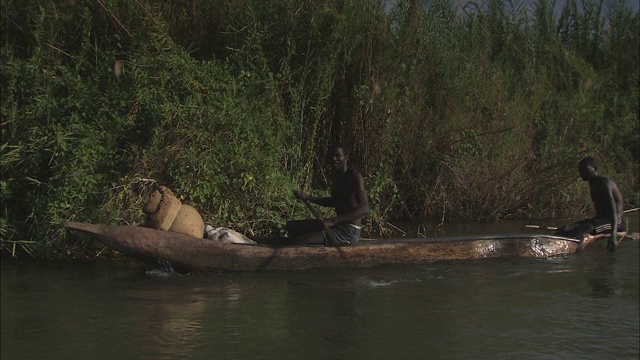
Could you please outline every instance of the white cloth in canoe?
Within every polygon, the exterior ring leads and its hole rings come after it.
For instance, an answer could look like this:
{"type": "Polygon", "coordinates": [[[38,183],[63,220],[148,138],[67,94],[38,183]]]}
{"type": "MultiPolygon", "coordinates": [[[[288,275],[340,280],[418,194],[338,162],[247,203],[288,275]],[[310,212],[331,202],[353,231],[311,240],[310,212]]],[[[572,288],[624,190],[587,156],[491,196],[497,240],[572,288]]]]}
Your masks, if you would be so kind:
{"type": "Polygon", "coordinates": [[[204,238],[207,239],[221,242],[222,243],[229,243],[252,244],[256,244],[256,242],[248,238],[242,234],[234,230],[224,227],[214,228],[210,225],[206,225],[205,230],[204,238]]]}

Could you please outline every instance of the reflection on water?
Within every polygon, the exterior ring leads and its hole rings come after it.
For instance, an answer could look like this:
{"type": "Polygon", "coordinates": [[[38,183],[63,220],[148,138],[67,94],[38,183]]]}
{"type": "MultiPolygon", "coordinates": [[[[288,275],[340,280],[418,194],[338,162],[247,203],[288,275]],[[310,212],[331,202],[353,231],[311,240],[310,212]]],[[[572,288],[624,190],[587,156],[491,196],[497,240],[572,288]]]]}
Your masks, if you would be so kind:
{"type": "Polygon", "coordinates": [[[618,286],[614,272],[615,272],[615,256],[600,256],[594,259],[592,255],[590,261],[585,266],[584,271],[587,275],[588,282],[592,290],[592,297],[608,298],[614,295],[621,295],[622,289],[618,286]]]}
{"type": "Polygon", "coordinates": [[[206,307],[206,298],[197,292],[186,292],[180,287],[166,287],[161,289],[155,289],[147,288],[143,290],[130,289],[122,294],[127,297],[128,310],[134,312],[140,321],[136,325],[138,332],[143,334],[150,329],[156,329],[150,338],[154,341],[159,353],[169,358],[179,355],[184,355],[192,352],[200,343],[203,335],[202,324],[202,315],[206,307]]]}
{"type": "Polygon", "coordinates": [[[220,337],[239,337],[243,334],[241,329],[232,318],[243,297],[244,289],[233,277],[212,277],[201,275],[183,275],[156,269],[149,269],[144,272],[144,277],[138,287],[129,289],[123,293],[128,309],[138,320],[134,334],[139,338],[137,342],[146,344],[154,353],[150,358],[159,359],[163,358],[170,359],[192,356],[207,340],[207,326],[213,325],[224,334],[220,337]],[[211,316],[212,308],[217,315],[211,316]]]}
{"type": "Polygon", "coordinates": [[[18,265],[2,262],[1,283],[2,327],[0,333],[2,358],[93,359],[301,359],[414,359],[435,358],[511,359],[516,358],[639,359],[639,243],[626,240],[616,254],[607,254],[604,244],[570,256],[548,259],[508,259],[365,269],[329,269],[312,271],[182,275],[143,268],[138,262],[127,260],[62,265],[40,264],[18,265]]]}

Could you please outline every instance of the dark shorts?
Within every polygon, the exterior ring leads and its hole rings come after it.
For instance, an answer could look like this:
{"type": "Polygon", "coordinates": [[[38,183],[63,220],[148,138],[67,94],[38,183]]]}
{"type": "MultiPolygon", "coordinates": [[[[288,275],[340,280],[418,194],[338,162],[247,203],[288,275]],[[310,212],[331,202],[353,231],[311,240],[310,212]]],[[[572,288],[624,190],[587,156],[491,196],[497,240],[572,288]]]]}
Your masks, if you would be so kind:
{"type": "MultiPolygon", "coordinates": [[[[589,221],[594,225],[594,230],[589,234],[593,235],[604,234],[609,234],[612,232],[610,220],[603,218],[591,218],[584,221],[589,221]]],[[[627,232],[627,227],[626,220],[624,216],[619,216],[617,220],[617,232],[627,232]]]]}
{"type": "Polygon", "coordinates": [[[325,245],[330,246],[337,245],[341,246],[356,245],[359,240],[361,232],[361,227],[351,224],[338,224],[332,228],[333,233],[335,236],[335,240],[338,244],[333,244],[330,236],[327,231],[323,231],[324,236],[325,240],[325,245]]]}
{"type": "Polygon", "coordinates": [[[332,232],[335,236],[336,244],[333,244],[331,237],[327,231],[323,227],[323,223],[315,219],[308,219],[304,220],[290,220],[285,226],[288,235],[292,240],[292,244],[300,244],[304,245],[309,244],[332,246],[336,245],[341,246],[356,245],[359,240],[361,232],[361,227],[351,224],[339,224],[332,227],[332,232]]]}
{"type": "MultiPolygon", "coordinates": [[[[564,236],[579,239],[583,237],[586,232],[592,235],[611,234],[611,227],[610,220],[605,218],[590,218],[560,228],[556,231],[556,235],[564,236]]],[[[619,216],[617,223],[617,232],[627,232],[627,227],[626,218],[623,216],[619,216]]]]}

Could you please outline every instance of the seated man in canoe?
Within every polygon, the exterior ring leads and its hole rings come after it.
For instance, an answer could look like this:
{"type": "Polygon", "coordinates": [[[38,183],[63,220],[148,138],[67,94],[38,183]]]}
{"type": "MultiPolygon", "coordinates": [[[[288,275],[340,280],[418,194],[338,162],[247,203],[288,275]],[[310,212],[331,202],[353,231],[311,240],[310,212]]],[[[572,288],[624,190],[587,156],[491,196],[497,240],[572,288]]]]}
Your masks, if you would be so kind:
{"type": "Polygon", "coordinates": [[[590,194],[592,200],[595,208],[595,216],[563,227],[557,230],[556,235],[580,238],[585,234],[596,235],[610,235],[607,247],[609,251],[614,251],[617,246],[617,235],[627,231],[627,225],[623,210],[623,198],[615,182],[597,173],[597,169],[596,160],[592,157],[586,157],[579,162],[578,167],[579,173],[582,179],[589,182],[590,194]]]}
{"type": "Polygon", "coordinates": [[[336,246],[355,245],[359,241],[363,216],[367,214],[369,210],[368,196],[366,192],[362,175],[357,171],[347,166],[347,162],[349,158],[349,149],[343,144],[337,144],[332,147],[330,152],[332,160],[333,172],[330,197],[313,197],[301,192],[295,194],[314,212],[309,202],[335,209],[336,217],[324,219],[315,211],[316,219],[298,220],[289,221],[285,227],[290,237],[293,237],[293,243],[298,245],[321,244],[329,246],[336,246]]]}

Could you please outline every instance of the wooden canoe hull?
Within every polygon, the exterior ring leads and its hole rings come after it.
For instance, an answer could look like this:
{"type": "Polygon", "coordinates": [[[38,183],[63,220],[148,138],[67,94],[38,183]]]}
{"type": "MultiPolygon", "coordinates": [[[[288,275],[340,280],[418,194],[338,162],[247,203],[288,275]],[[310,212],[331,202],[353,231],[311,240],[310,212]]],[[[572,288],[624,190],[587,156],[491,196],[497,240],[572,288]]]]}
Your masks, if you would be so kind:
{"type": "Polygon", "coordinates": [[[575,239],[539,234],[489,235],[420,239],[366,240],[355,246],[342,247],[310,246],[273,246],[246,244],[226,244],[170,232],[135,226],[115,226],[68,222],[64,226],[70,230],[82,232],[90,235],[103,244],[125,255],[155,264],[161,259],[169,262],[174,269],[204,271],[300,270],[331,267],[367,267],[398,264],[421,264],[444,261],[518,257],[531,258],[545,258],[573,253],[588,244],[590,239],[581,244],[575,239]]]}

